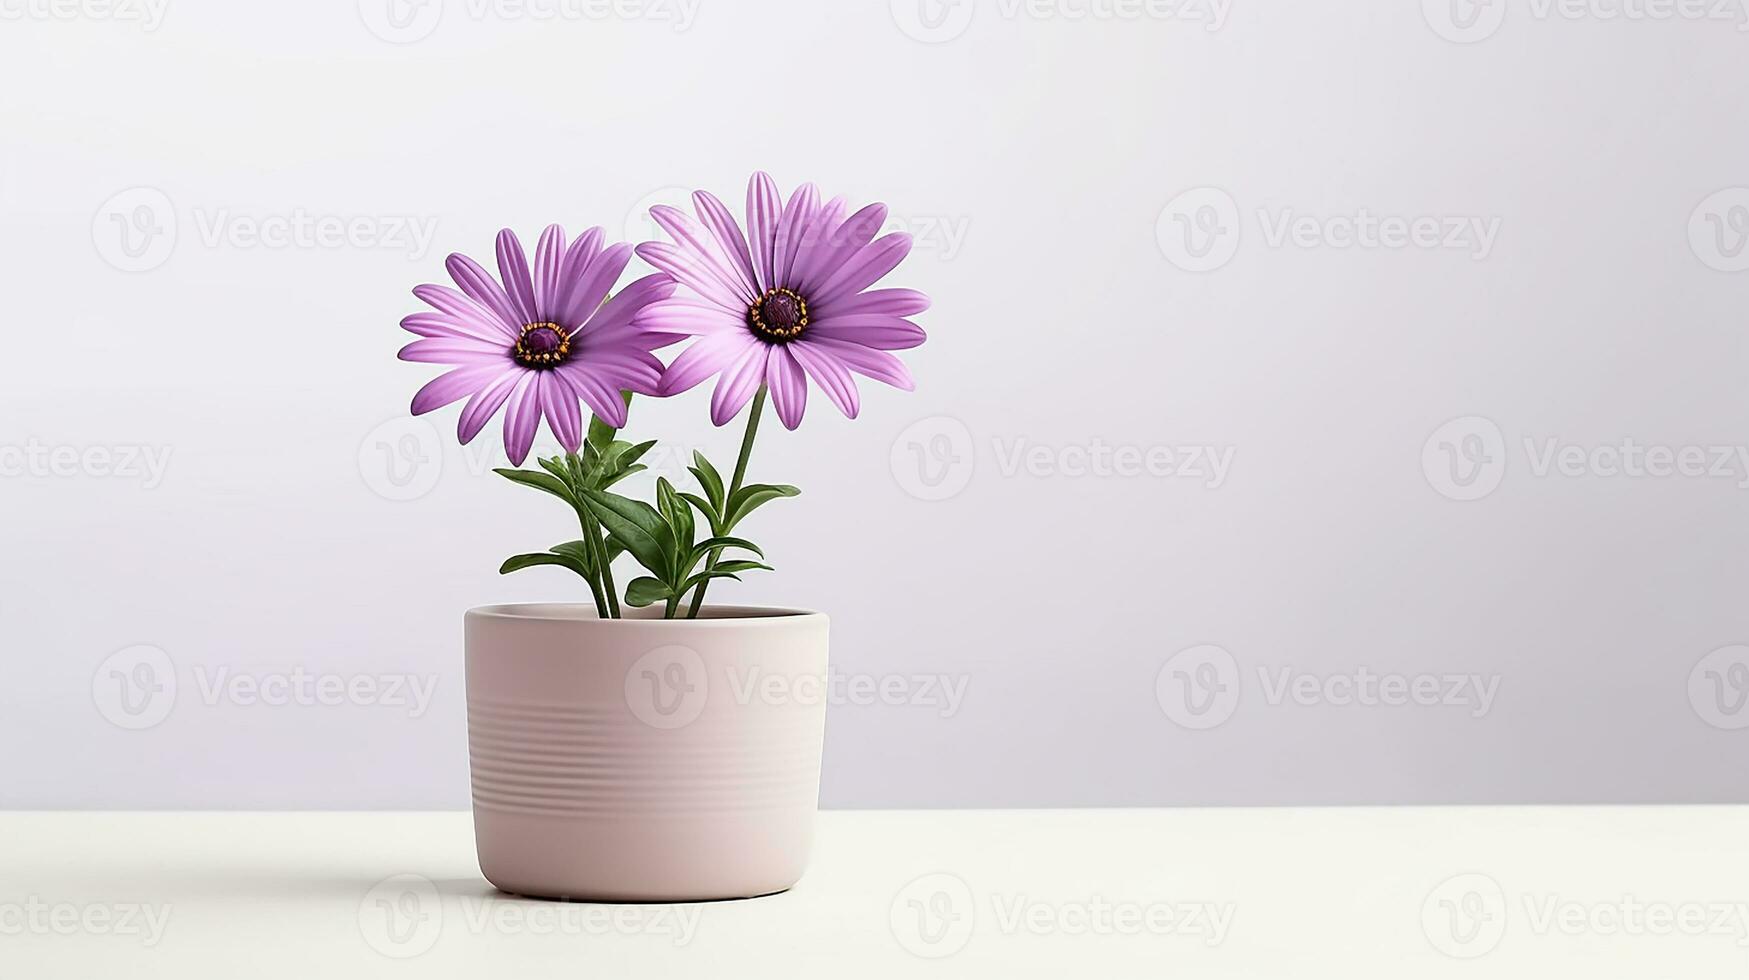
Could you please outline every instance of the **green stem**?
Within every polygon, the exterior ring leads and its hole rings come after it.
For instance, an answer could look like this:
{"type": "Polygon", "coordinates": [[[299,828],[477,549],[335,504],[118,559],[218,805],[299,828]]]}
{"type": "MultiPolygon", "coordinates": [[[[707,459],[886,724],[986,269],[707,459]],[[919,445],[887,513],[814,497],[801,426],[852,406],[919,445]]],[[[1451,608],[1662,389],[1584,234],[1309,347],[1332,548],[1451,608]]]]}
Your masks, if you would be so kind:
{"type": "MultiPolygon", "coordinates": [[[[767,396],[767,388],[761,384],[753,400],[730,488],[724,502],[725,520],[727,519],[728,502],[732,501],[743,485],[753,444],[756,436],[762,412],[767,396]]],[[[695,619],[702,607],[704,597],[710,581],[708,577],[699,583],[694,592],[687,615],[687,619],[695,619]]],[[[720,560],[722,548],[712,550],[707,560],[706,573],[713,571],[720,560]]],[[[728,534],[734,529],[726,524],[719,533],[728,534]]]]}
{"type": "MultiPolygon", "coordinates": [[[[606,595],[606,608],[603,613],[604,618],[621,619],[622,615],[604,533],[592,515],[585,509],[579,513],[582,522],[584,533],[599,572],[600,583],[606,595]]],[[[597,416],[591,420],[587,438],[599,452],[613,441],[619,430],[610,427],[597,416]]],[[[622,391],[621,396],[628,410],[628,421],[633,392],[622,391]]]]}

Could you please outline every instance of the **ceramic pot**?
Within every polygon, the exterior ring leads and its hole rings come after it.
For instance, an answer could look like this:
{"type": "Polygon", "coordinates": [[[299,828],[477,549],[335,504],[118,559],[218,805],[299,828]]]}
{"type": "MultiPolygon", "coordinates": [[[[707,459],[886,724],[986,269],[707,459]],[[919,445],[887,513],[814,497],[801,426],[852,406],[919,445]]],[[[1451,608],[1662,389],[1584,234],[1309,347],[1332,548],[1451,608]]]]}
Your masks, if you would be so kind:
{"type": "Polygon", "coordinates": [[[588,606],[533,604],[479,607],[466,615],[466,677],[473,804],[479,863],[486,878],[503,891],[529,896],[597,901],[684,902],[750,897],[784,891],[801,878],[812,844],[825,722],[828,618],[798,609],[708,607],[697,620],[663,620],[653,611],[626,610],[625,620],[603,620],[588,606]]]}

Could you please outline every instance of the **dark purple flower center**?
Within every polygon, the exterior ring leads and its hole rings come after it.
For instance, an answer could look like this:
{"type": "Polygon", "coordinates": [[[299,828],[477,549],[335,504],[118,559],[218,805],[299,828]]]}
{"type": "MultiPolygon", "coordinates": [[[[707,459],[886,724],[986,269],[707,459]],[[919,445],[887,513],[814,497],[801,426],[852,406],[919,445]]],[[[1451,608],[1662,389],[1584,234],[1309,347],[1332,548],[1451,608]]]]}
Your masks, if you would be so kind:
{"type": "Polygon", "coordinates": [[[798,293],[786,288],[775,288],[768,291],[748,309],[748,326],[756,336],[771,343],[786,343],[801,336],[808,326],[809,316],[806,302],[798,293]]]}
{"type": "Polygon", "coordinates": [[[538,369],[552,368],[564,362],[571,353],[570,339],[558,324],[549,322],[538,322],[525,325],[512,353],[517,362],[526,367],[538,369]]]}

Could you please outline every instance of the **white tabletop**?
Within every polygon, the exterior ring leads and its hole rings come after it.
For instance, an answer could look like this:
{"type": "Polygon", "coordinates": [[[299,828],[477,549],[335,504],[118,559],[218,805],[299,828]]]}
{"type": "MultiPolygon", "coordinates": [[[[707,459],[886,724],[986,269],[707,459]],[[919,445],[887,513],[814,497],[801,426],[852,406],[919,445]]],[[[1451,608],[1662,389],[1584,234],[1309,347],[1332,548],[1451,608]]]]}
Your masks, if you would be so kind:
{"type": "Polygon", "coordinates": [[[736,977],[1069,976],[1098,978],[1311,977],[1745,978],[1749,965],[1749,808],[1423,808],[824,813],[813,869],[792,893],[757,900],[684,906],[605,906],[527,901],[497,893],[477,873],[468,814],[0,814],[0,978],[393,977],[736,977]]]}

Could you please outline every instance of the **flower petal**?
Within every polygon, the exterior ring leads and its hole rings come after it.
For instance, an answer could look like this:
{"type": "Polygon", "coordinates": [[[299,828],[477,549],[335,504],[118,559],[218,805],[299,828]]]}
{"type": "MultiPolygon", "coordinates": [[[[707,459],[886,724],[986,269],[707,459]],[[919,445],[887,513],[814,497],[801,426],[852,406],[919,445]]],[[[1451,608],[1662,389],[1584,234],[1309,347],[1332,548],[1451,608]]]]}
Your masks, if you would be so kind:
{"type": "Polygon", "coordinates": [[[652,266],[666,273],[701,297],[727,311],[746,310],[751,301],[741,299],[697,256],[688,249],[661,242],[648,242],[637,246],[636,253],[652,266]]]}
{"type": "Polygon", "coordinates": [[[757,277],[753,269],[747,242],[737,221],[720,200],[702,189],[694,193],[693,199],[701,222],[710,229],[730,265],[739,276],[743,290],[750,299],[761,294],[757,277]]]}
{"type": "Polygon", "coordinates": [[[579,281],[575,283],[567,298],[565,308],[560,311],[560,325],[573,331],[593,315],[621,276],[633,253],[631,246],[621,243],[606,249],[594,258],[585,269],[579,281]]]}
{"type": "Polygon", "coordinates": [[[624,427],[627,420],[627,407],[618,390],[600,377],[591,365],[576,362],[560,367],[556,373],[562,374],[565,380],[582,400],[588,403],[594,415],[616,429],[624,427]]]}
{"type": "Polygon", "coordinates": [[[565,320],[565,313],[570,307],[570,301],[590,263],[599,255],[604,241],[604,232],[599,226],[589,229],[571,244],[565,255],[560,274],[561,283],[560,293],[549,312],[555,316],[562,326],[571,327],[576,325],[565,320]]]}
{"type": "Polygon", "coordinates": [[[546,371],[539,374],[539,397],[543,412],[552,430],[567,452],[575,453],[582,447],[582,424],[581,413],[576,394],[569,383],[559,377],[556,372],[546,371]]]}
{"type": "Polygon", "coordinates": [[[823,283],[839,270],[844,264],[876,237],[887,219],[888,209],[884,204],[876,203],[862,208],[830,231],[827,237],[828,249],[823,252],[813,270],[814,286],[823,283]]]}
{"type": "Polygon", "coordinates": [[[539,392],[539,379],[542,372],[528,371],[517,383],[508,400],[504,428],[504,444],[512,465],[520,466],[526,461],[538,431],[541,415],[539,392]]]}
{"type": "Polygon", "coordinates": [[[468,444],[482,429],[508,398],[519,381],[530,373],[519,367],[511,367],[476,393],[462,410],[458,423],[458,439],[464,445],[468,444]]]}
{"type": "Polygon", "coordinates": [[[803,245],[791,270],[790,281],[795,289],[804,293],[821,278],[820,271],[835,252],[832,242],[832,233],[843,221],[846,205],[843,197],[836,197],[818,209],[814,219],[802,233],[803,245]]]}
{"type": "Polygon", "coordinates": [[[446,259],[446,269],[467,296],[475,302],[489,310],[507,326],[516,325],[517,313],[504,291],[490,273],[469,257],[455,252],[446,259]]]}
{"type": "Polygon", "coordinates": [[[864,247],[851,257],[814,292],[814,302],[829,305],[835,300],[861,291],[872,285],[893,270],[908,254],[912,246],[912,236],[902,232],[885,236],[864,247]]]}
{"type": "Polygon", "coordinates": [[[859,393],[851,372],[839,359],[808,341],[798,340],[787,345],[790,353],[847,418],[855,419],[859,415],[860,405],[859,393]]]}
{"type": "Polygon", "coordinates": [[[780,420],[787,429],[794,431],[802,421],[807,397],[807,378],[802,368],[789,352],[786,345],[774,345],[768,355],[766,369],[766,383],[771,393],[773,403],[780,420]]]}
{"type": "Polygon", "coordinates": [[[747,216],[753,266],[758,277],[758,286],[761,293],[776,286],[773,275],[773,254],[776,229],[783,209],[782,198],[774,181],[766,172],[756,172],[748,183],[747,216]]]}
{"type": "Polygon", "coordinates": [[[747,288],[741,277],[721,256],[715,240],[705,228],[683,211],[664,205],[656,205],[650,209],[651,218],[675,239],[677,246],[689,256],[732,296],[740,300],[742,305],[750,304],[757,294],[747,288]]]}
{"type": "Polygon", "coordinates": [[[563,285],[561,277],[566,251],[564,230],[557,224],[552,224],[544,231],[538,243],[535,263],[534,280],[535,311],[538,319],[544,321],[551,320],[558,310],[558,302],[563,285]]]}
{"type": "Polygon", "coordinates": [[[752,397],[765,376],[770,346],[755,339],[735,363],[722,372],[712,397],[711,412],[713,423],[720,426],[734,418],[752,397]]]}
{"type": "Polygon", "coordinates": [[[402,320],[400,325],[410,332],[425,337],[467,338],[500,345],[508,344],[512,338],[506,336],[502,326],[496,319],[485,317],[459,316],[436,312],[423,312],[409,315],[402,320]]]}
{"type": "Polygon", "coordinates": [[[821,338],[808,341],[821,351],[835,357],[846,365],[852,371],[907,391],[914,390],[916,384],[902,361],[894,355],[857,344],[826,338],[821,338]]]}
{"type": "Polygon", "coordinates": [[[425,414],[471,396],[504,372],[504,366],[500,364],[468,364],[447,372],[429,382],[418,391],[412,400],[410,412],[416,416],[425,414]]]}
{"type": "Polygon", "coordinates": [[[510,229],[502,229],[497,238],[497,257],[501,278],[512,307],[523,325],[538,321],[537,310],[530,271],[525,254],[518,238],[510,229]]]}
{"type": "Polygon", "coordinates": [[[815,218],[819,205],[819,190],[812,182],[804,184],[793,192],[779,220],[774,240],[774,254],[773,263],[774,285],[783,286],[793,284],[792,273],[797,255],[801,252],[804,244],[803,233],[815,218]]]}
{"type": "Polygon", "coordinates": [[[746,318],[744,313],[731,313],[714,304],[705,304],[681,298],[672,298],[643,308],[636,321],[651,329],[690,335],[706,335],[732,329],[745,330],[746,318]]]}
{"type": "Polygon", "coordinates": [[[813,303],[813,309],[821,319],[858,314],[879,314],[902,317],[907,317],[924,312],[930,308],[931,302],[925,294],[911,289],[889,288],[864,292],[844,297],[833,303],[813,303]]]}
{"type": "Polygon", "coordinates": [[[508,339],[513,341],[519,337],[521,325],[504,321],[498,314],[455,289],[437,284],[423,284],[413,288],[414,295],[441,312],[460,318],[472,318],[494,325],[508,339]]]}
{"type": "Polygon", "coordinates": [[[630,323],[637,315],[654,303],[669,299],[678,285],[667,275],[658,273],[643,277],[629,284],[595,311],[577,333],[595,333],[630,323]]]}
{"type": "Polygon", "coordinates": [[[758,340],[744,331],[711,334],[700,339],[681,352],[667,368],[661,382],[660,392],[664,397],[689,390],[710,377],[732,367],[752,346],[761,346],[758,340]]]}
{"type": "Polygon", "coordinates": [[[407,345],[398,352],[399,359],[411,362],[450,364],[464,364],[494,362],[508,359],[508,352],[505,347],[467,338],[442,337],[417,340],[407,345]]]}
{"type": "Polygon", "coordinates": [[[914,323],[899,317],[874,314],[852,314],[824,318],[810,323],[806,330],[809,337],[828,338],[855,343],[881,350],[898,350],[914,348],[924,343],[927,337],[924,331],[914,323]]]}

